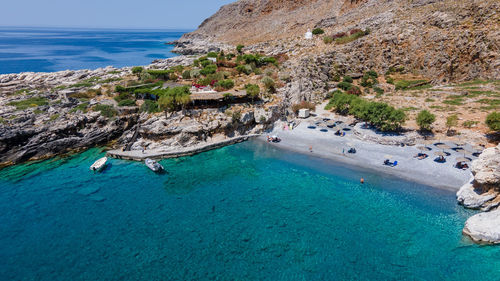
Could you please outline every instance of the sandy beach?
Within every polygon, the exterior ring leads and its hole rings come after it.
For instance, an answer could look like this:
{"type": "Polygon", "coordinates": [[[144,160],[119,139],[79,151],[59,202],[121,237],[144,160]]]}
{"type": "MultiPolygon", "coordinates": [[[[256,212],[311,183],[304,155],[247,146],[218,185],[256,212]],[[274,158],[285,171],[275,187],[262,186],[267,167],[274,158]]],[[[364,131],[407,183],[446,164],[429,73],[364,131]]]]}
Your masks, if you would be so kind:
{"type": "MultiPolygon", "coordinates": [[[[413,157],[421,151],[416,146],[406,146],[384,145],[365,141],[354,135],[352,130],[346,131],[346,135],[342,137],[335,135],[337,128],[326,128],[320,125],[315,128],[309,127],[323,120],[324,116],[322,113],[322,117],[312,117],[302,120],[298,126],[292,130],[284,130],[282,126],[278,126],[268,135],[276,135],[281,138],[281,142],[268,144],[278,147],[343,163],[354,166],[388,174],[430,186],[452,190],[457,190],[470,179],[472,175],[470,169],[464,170],[455,168],[455,159],[464,155],[451,149],[445,149],[450,155],[446,157],[446,163],[438,163],[433,160],[437,157],[433,153],[443,150],[431,144],[426,145],[433,150],[425,152],[430,156],[422,161],[413,157]],[[399,163],[395,167],[382,164],[386,158],[399,163]],[[355,154],[348,153],[350,147],[357,149],[355,154]]],[[[445,142],[451,147],[456,147],[455,143],[445,142]]],[[[259,140],[266,141],[266,136],[261,136],[259,140]]],[[[336,120],[332,113],[332,121],[336,120]]]]}

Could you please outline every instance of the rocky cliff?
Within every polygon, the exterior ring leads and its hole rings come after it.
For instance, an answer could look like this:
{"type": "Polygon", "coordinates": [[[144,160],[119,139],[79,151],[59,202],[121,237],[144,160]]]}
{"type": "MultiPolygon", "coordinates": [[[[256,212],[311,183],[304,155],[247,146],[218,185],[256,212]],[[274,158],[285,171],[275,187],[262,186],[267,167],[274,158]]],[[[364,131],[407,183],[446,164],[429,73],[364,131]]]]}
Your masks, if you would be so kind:
{"type": "Polygon", "coordinates": [[[483,151],[479,158],[472,163],[471,170],[474,176],[469,183],[465,184],[457,193],[457,198],[458,202],[468,208],[475,209],[479,209],[486,212],[477,214],[468,219],[464,228],[463,232],[468,235],[474,240],[479,242],[500,243],[500,210],[498,207],[500,204],[500,144],[497,147],[489,148],[483,151]]]}
{"type": "Polygon", "coordinates": [[[329,64],[339,66],[346,72],[358,72],[368,69],[384,72],[391,66],[405,66],[410,72],[428,77],[436,82],[478,79],[500,79],[500,5],[498,1],[492,0],[459,1],[445,0],[391,0],[387,1],[373,0],[316,0],[312,1],[290,0],[241,0],[231,4],[224,6],[215,14],[203,22],[197,30],[184,36],[178,41],[176,50],[181,53],[195,53],[226,48],[230,45],[243,44],[250,48],[268,53],[286,53],[300,65],[307,65],[307,61],[326,60],[329,64]],[[319,26],[325,30],[325,35],[332,35],[356,29],[370,30],[370,35],[348,44],[324,44],[322,40],[307,41],[303,39],[305,31],[319,26]]]}

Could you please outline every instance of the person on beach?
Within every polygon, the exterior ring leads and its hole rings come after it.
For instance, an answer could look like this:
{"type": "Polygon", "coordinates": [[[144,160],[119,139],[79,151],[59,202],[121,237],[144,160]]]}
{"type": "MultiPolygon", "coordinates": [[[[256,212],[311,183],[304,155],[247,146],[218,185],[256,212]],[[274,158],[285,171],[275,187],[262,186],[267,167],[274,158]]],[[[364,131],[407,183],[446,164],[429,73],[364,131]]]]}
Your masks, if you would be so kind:
{"type": "Polygon", "coordinates": [[[309,146],[309,151],[312,152],[313,152],[312,147],[313,146],[309,146]]]}
{"type": "Polygon", "coordinates": [[[142,146],[142,154],[146,153],[145,152],[145,148],[146,147],[142,146]]]}

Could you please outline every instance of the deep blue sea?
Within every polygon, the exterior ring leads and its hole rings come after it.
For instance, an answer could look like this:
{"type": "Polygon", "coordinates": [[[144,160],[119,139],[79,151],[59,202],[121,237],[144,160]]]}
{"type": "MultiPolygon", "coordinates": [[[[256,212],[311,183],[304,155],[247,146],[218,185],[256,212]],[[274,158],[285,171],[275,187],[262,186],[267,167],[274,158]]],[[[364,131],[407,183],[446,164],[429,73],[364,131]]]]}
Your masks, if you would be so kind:
{"type": "Polygon", "coordinates": [[[457,205],[453,192],[433,188],[360,170],[340,166],[328,161],[277,149],[256,140],[189,157],[160,161],[169,173],[156,175],[140,163],[112,159],[107,169],[97,175],[89,171],[89,166],[104,153],[99,149],[93,149],[70,157],[20,165],[0,170],[0,280],[500,280],[500,247],[474,245],[460,233],[464,222],[473,213],[457,205]],[[367,179],[364,185],[359,184],[359,177],[367,179]]]}
{"type": "Polygon", "coordinates": [[[164,43],[179,39],[185,31],[129,30],[81,29],[33,28],[14,28],[0,27],[0,74],[26,72],[48,72],[65,70],[92,69],[109,66],[121,67],[125,66],[144,65],[149,64],[154,60],[175,56],[170,52],[173,47],[164,43]]]}

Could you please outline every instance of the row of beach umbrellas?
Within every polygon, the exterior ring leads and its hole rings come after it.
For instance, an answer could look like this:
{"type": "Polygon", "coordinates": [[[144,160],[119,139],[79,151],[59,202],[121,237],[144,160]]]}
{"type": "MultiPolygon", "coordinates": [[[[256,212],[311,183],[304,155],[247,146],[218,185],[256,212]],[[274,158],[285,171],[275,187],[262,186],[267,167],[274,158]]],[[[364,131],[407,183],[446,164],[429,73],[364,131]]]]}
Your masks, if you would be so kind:
{"type": "MultiPolygon", "coordinates": [[[[465,145],[465,143],[461,142],[457,142],[456,144],[458,147],[454,149],[455,151],[460,153],[463,154],[463,157],[458,157],[456,158],[456,162],[470,162],[474,152],[468,150],[462,147],[459,147],[465,145]]],[[[442,150],[442,151],[435,152],[434,155],[439,156],[445,157],[450,155],[443,150],[449,149],[453,148],[452,147],[444,143],[439,143],[435,145],[436,147],[442,150]]],[[[421,151],[429,151],[433,150],[430,147],[423,145],[416,147],[421,151]]]]}

